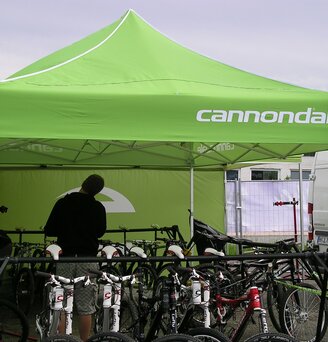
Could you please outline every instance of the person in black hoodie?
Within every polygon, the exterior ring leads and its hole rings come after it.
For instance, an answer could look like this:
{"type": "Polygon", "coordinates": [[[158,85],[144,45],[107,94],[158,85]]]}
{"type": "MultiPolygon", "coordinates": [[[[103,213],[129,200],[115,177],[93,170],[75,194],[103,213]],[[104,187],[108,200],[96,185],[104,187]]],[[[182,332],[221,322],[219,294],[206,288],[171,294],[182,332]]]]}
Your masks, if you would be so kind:
{"type": "MultiPolygon", "coordinates": [[[[106,212],[104,206],[93,197],[104,188],[104,181],[101,176],[94,174],[86,178],[82,184],[80,191],[71,193],[60,199],[56,202],[45,225],[44,230],[46,236],[57,237],[57,243],[62,249],[62,255],[66,257],[93,257],[97,255],[99,243],[98,239],[103,236],[106,230],[106,212]]],[[[96,290],[94,286],[76,287],[74,294],[74,301],[79,317],[79,331],[81,340],[86,341],[90,334],[92,322],[92,316],[95,311],[96,290]]],[[[58,263],[56,267],[56,273],[64,277],[73,278],[86,275],[90,269],[98,269],[98,264],[92,263],[58,263]]],[[[63,325],[60,332],[64,333],[64,324],[63,325]]]]}

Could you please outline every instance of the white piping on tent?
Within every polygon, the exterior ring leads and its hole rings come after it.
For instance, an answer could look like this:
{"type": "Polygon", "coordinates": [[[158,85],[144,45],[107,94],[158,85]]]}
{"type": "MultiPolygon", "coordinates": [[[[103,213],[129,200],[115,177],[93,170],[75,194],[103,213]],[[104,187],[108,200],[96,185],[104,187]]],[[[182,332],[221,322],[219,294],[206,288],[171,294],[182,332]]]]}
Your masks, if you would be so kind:
{"type": "Polygon", "coordinates": [[[1,83],[9,82],[33,76],[47,72],[58,68],[78,59],[84,56],[93,51],[101,46],[114,35],[124,22],[129,14],[132,10],[129,10],[120,23],[111,34],[106,37],[106,38],[95,46],[84,52],[66,61],[59,64],[53,66],[49,68],[45,69],[32,73],[15,77],[2,80],[0,80],[0,84],[1,83]]]}

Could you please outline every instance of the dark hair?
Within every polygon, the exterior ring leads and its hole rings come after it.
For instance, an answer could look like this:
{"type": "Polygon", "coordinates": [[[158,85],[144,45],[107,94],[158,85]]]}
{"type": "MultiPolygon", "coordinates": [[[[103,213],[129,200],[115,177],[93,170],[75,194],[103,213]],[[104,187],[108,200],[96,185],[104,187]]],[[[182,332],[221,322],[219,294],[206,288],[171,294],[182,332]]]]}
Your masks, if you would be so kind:
{"type": "Polygon", "coordinates": [[[82,189],[88,194],[93,196],[100,192],[103,189],[104,185],[104,179],[100,176],[96,174],[92,174],[86,178],[82,184],[82,189]]]}

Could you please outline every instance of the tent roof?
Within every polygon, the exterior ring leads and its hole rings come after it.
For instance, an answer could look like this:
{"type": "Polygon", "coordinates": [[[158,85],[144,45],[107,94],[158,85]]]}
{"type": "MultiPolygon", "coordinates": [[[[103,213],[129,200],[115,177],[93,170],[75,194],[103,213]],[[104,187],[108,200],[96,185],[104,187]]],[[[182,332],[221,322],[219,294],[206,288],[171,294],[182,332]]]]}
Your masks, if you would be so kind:
{"type": "Polygon", "coordinates": [[[328,93],[294,86],[254,75],[215,61],[182,47],[155,30],[133,11],[129,10],[124,17],[101,30],[28,66],[0,83],[1,122],[0,131],[0,163],[13,164],[83,165],[98,165],[152,167],[224,167],[235,163],[270,158],[285,158],[291,155],[328,149],[328,93]]]}

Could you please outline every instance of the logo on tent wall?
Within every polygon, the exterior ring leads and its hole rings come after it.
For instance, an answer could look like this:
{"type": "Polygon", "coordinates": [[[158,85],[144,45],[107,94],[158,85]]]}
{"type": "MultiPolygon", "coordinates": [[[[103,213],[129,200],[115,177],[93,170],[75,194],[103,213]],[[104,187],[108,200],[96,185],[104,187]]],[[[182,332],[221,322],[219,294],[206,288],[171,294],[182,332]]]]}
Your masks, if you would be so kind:
{"type": "MultiPolygon", "coordinates": [[[[124,196],[120,193],[112,189],[105,187],[104,187],[102,191],[99,193],[111,199],[110,201],[101,201],[101,202],[104,206],[106,210],[106,213],[128,213],[135,212],[135,210],[133,206],[129,200],[124,196]]],[[[58,198],[62,197],[72,192],[78,192],[80,189],[80,187],[72,189],[58,196],[58,198]]]]}
{"type": "Polygon", "coordinates": [[[209,145],[209,146],[201,144],[199,145],[201,146],[197,147],[197,152],[202,154],[207,153],[216,152],[220,152],[233,150],[235,149],[235,145],[230,143],[219,143],[221,144],[209,145]]]}

